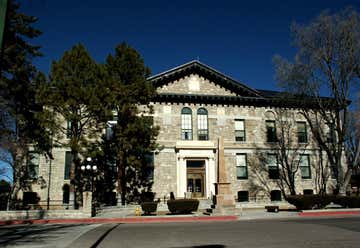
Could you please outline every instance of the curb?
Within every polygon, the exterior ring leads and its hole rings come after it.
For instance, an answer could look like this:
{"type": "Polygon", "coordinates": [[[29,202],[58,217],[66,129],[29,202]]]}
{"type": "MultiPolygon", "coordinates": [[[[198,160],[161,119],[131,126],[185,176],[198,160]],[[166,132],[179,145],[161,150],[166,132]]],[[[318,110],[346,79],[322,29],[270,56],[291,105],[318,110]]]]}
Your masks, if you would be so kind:
{"type": "Polygon", "coordinates": [[[345,210],[343,211],[310,211],[302,212],[298,213],[298,215],[303,217],[322,216],[334,216],[351,215],[360,215],[360,210],[353,211],[351,210],[345,210]]]}
{"type": "Polygon", "coordinates": [[[75,219],[43,219],[21,220],[16,220],[0,221],[0,225],[8,225],[31,224],[85,224],[108,223],[163,223],[186,222],[204,222],[227,221],[237,221],[239,217],[235,216],[206,216],[202,217],[198,216],[192,217],[151,217],[145,218],[141,217],[119,218],[97,218],[75,219]]]}

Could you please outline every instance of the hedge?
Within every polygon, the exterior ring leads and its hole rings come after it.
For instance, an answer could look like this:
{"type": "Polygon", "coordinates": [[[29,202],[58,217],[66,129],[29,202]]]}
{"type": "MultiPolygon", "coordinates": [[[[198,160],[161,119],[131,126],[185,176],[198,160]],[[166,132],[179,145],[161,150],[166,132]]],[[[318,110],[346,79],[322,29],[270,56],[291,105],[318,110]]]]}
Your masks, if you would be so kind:
{"type": "Polygon", "coordinates": [[[336,204],[338,204],[345,208],[360,208],[360,197],[358,196],[336,196],[335,198],[334,196],[334,201],[332,201],[336,204]]]}
{"type": "Polygon", "coordinates": [[[199,204],[199,200],[195,199],[178,199],[174,200],[168,200],[167,202],[168,208],[171,213],[179,213],[188,214],[194,211],[197,211],[199,204]]]}
{"type": "Polygon", "coordinates": [[[156,212],[157,208],[157,204],[159,203],[156,202],[145,202],[141,203],[141,205],[142,211],[146,214],[144,215],[149,215],[153,212],[156,212]]]}
{"type": "Polygon", "coordinates": [[[332,202],[334,202],[334,196],[330,195],[288,195],[290,196],[286,196],[286,200],[291,204],[295,206],[298,210],[307,210],[314,209],[323,208],[332,202]]]}
{"type": "Polygon", "coordinates": [[[360,197],[358,196],[345,196],[323,195],[296,195],[294,196],[290,195],[292,196],[287,196],[286,199],[289,203],[293,205],[299,210],[307,210],[312,209],[323,208],[330,204],[332,201],[335,205],[336,204],[340,205],[345,208],[360,208],[360,197]]]}

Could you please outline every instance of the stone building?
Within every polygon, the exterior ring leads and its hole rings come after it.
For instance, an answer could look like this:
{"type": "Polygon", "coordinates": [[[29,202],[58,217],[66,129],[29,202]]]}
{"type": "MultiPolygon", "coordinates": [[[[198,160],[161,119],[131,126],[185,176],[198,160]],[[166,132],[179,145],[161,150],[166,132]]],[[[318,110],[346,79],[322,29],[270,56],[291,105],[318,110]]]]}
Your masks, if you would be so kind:
{"type": "MultiPolygon", "coordinates": [[[[156,87],[158,94],[152,103],[154,107],[154,124],[160,126],[160,133],[156,142],[163,148],[154,152],[153,189],[157,198],[169,197],[171,191],[179,198],[189,196],[202,199],[211,199],[216,192],[215,186],[218,178],[218,140],[223,138],[227,179],[235,201],[245,204],[268,203],[272,201],[282,201],[282,195],[277,181],[278,159],[273,145],[276,141],[277,125],[276,116],[279,109],[289,111],[293,117],[291,129],[296,143],[304,144],[301,152],[298,157],[299,167],[296,178],[297,193],[304,194],[317,193],[315,165],[319,163],[317,156],[317,149],[311,137],[305,119],[297,113],[297,108],[304,102],[286,98],[279,92],[254,89],[229,77],[198,61],[193,61],[148,78],[156,87]],[[266,160],[259,159],[259,151],[267,156],[266,160]],[[259,167],[265,169],[258,172],[259,167]]],[[[52,204],[61,204],[69,202],[69,177],[70,155],[66,149],[55,148],[55,158],[52,162],[50,196],[52,204]]],[[[49,178],[49,162],[40,157],[38,172],[45,179],[49,178]]],[[[35,184],[33,190],[38,193],[42,201],[47,200],[48,188],[42,188],[35,184]]]]}
{"type": "Polygon", "coordinates": [[[304,144],[298,157],[300,167],[296,179],[297,193],[305,194],[316,193],[315,176],[314,166],[319,162],[316,154],[317,148],[311,138],[305,119],[296,110],[304,102],[286,98],[279,92],[253,89],[197,61],[193,61],[149,78],[157,88],[158,95],[154,104],[154,120],[161,128],[157,141],[163,148],[155,157],[153,192],[157,193],[159,197],[174,192],[177,197],[183,197],[188,192],[192,192],[192,197],[209,198],[215,194],[215,185],[218,173],[218,140],[221,136],[224,141],[225,162],[227,170],[227,178],[231,186],[233,196],[236,201],[249,202],[257,202],[282,201],[281,194],[276,175],[271,169],[278,170],[277,153],[274,149],[278,110],[286,110],[293,116],[292,125],[293,140],[304,144]],[[266,161],[258,158],[260,151],[268,157],[266,161]],[[262,165],[265,169],[259,172],[262,165]]]}

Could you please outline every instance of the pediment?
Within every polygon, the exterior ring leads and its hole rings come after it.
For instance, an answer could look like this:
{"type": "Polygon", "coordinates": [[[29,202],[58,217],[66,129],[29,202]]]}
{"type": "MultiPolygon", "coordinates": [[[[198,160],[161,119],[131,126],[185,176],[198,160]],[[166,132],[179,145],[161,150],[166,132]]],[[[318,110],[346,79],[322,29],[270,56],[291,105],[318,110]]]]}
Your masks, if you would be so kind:
{"type": "Polygon", "coordinates": [[[233,79],[198,61],[193,61],[188,63],[164,72],[151,77],[147,80],[151,81],[156,88],[159,94],[173,94],[194,95],[233,96],[254,97],[258,97],[261,95],[257,91],[233,79]]]}
{"type": "Polygon", "coordinates": [[[197,74],[191,74],[189,75],[164,85],[157,87],[157,93],[174,94],[185,94],[207,95],[230,96],[236,96],[236,93],[217,84],[197,74]]]}

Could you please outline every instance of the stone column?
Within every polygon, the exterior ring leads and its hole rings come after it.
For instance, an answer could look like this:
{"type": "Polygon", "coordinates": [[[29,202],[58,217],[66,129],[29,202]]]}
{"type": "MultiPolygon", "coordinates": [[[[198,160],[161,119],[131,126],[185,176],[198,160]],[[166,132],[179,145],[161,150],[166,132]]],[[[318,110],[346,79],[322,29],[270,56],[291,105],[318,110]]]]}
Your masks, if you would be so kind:
{"type": "Polygon", "coordinates": [[[84,213],[89,215],[90,218],[92,215],[92,192],[88,191],[84,191],[86,192],[83,192],[83,209],[82,209],[84,213]]]}
{"type": "Polygon", "coordinates": [[[231,187],[231,183],[228,182],[227,177],[227,173],[224,155],[224,146],[223,137],[218,138],[218,180],[216,184],[216,208],[235,208],[235,202],[234,197],[232,193],[231,187]]]}

